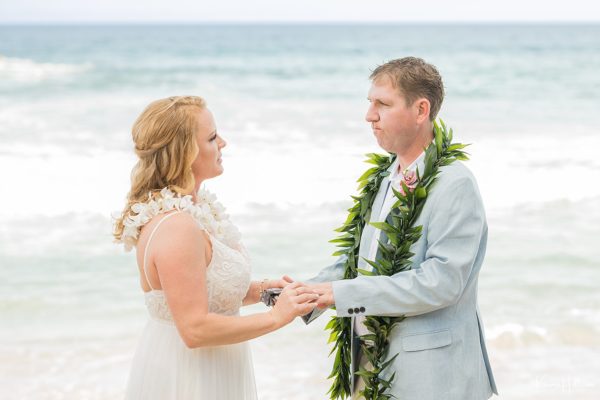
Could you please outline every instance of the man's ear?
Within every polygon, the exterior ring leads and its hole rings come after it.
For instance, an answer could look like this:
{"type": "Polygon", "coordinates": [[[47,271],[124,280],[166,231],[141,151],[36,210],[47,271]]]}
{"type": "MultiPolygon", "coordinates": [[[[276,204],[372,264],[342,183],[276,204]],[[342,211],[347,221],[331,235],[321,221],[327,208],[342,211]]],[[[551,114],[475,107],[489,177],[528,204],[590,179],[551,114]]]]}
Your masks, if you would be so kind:
{"type": "Polygon", "coordinates": [[[415,106],[417,110],[417,121],[418,123],[422,123],[429,120],[429,117],[431,108],[429,100],[425,98],[420,98],[415,101],[415,106]]]}

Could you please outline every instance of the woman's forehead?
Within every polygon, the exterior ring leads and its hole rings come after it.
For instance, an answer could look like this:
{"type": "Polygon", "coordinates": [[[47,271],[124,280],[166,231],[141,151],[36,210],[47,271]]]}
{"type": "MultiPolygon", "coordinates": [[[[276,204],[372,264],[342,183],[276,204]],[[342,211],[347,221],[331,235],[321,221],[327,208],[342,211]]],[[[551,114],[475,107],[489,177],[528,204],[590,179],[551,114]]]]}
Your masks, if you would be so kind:
{"type": "Polygon", "coordinates": [[[198,124],[201,130],[205,131],[207,130],[209,134],[215,130],[215,123],[214,118],[212,113],[209,109],[205,108],[197,112],[197,118],[198,124]]]}

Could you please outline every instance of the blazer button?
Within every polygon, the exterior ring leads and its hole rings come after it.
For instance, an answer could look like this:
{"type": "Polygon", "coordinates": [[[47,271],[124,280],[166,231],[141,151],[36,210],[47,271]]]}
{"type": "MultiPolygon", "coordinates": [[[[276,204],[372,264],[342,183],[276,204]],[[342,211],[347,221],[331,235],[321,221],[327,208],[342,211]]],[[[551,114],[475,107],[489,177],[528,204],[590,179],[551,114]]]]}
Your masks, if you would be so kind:
{"type": "Polygon", "coordinates": [[[365,307],[360,307],[360,312],[363,313],[365,312],[365,307]]]}
{"type": "Polygon", "coordinates": [[[358,314],[360,311],[360,309],[358,308],[354,308],[354,313],[358,314]]]}
{"type": "Polygon", "coordinates": [[[349,314],[353,314],[354,310],[351,308],[349,308],[348,311],[349,314]]]}

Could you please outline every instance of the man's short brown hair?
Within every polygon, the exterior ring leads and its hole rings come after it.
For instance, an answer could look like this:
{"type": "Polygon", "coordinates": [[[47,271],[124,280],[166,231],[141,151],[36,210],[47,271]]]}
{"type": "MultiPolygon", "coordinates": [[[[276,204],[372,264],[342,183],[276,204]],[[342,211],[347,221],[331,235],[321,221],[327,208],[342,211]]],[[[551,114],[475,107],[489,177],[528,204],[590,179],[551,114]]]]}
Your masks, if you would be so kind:
{"type": "Polygon", "coordinates": [[[435,120],[440,109],[444,98],[444,89],[442,79],[436,67],[430,64],[426,63],[423,59],[415,57],[405,57],[399,59],[391,60],[384,64],[377,67],[371,74],[369,78],[374,82],[383,77],[388,77],[395,88],[399,89],[400,94],[404,96],[408,105],[412,104],[419,98],[426,98],[430,103],[430,113],[429,117],[431,121],[435,120]]]}

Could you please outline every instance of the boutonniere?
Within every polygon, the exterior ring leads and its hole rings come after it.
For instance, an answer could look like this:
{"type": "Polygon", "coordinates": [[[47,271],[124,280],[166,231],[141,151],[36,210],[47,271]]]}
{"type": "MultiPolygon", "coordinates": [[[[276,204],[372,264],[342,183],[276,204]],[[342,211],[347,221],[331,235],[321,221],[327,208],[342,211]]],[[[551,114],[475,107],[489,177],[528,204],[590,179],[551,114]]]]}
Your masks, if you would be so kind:
{"type": "Polygon", "coordinates": [[[404,197],[406,194],[406,189],[411,192],[413,192],[417,185],[419,180],[416,171],[412,170],[406,170],[402,172],[402,178],[400,184],[399,191],[404,197]]]}

